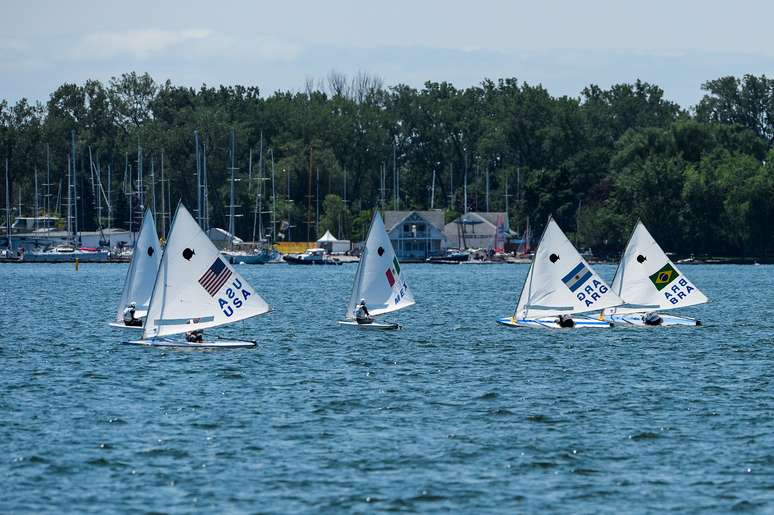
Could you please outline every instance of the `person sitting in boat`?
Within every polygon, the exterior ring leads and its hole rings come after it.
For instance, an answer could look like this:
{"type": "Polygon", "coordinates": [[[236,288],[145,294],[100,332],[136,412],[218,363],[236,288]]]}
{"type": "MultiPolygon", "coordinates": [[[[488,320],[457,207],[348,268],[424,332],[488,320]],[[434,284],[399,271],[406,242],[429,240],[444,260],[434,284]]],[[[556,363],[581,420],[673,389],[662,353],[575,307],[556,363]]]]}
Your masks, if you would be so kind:
{"type": "Polygon", "coordinates": [[[372,323],[374,319],[370,314],[367,308],[366,303],[364,298],[361,298],[359,303],[355,311],[355,317],[358,324],[368,324],[372,323]]]}
{"type": "Polygon", "coordinates": [[[126,326],[142,326],[141,320],[135,316],[136,314],[136,302],[131,302],[124,310],[123,315],[123,319],[126,326]]]}
{"type": "Polygon", "coordinates": [[[192,343],[203,343],[203,330],[194,330],[185,333],[185,337],[187,342],[192,343]]]}
{"type": "Polygon", "coordinates": [[[558,316],[556,323],[562,328],[573,328],[575,325],[574,321],[570,315],[563,315],[563,314],[558,316]]]}
{"type": "MultiPolygon", "coordinates": [[[[185,333],[185,338],[187,342],[192,343],[203,343],[203,330],[192,330],[185,333]]],[[[193,320],[195,319],[191,319],[186,323],[191,324],[198,323],[199,319],[193,320]]]]}
{"type": "Polygon", "coordinates": [[[663,324],[663,320],[659,314],[655,312],[649,312],[643,316],[643,324],[650,326],[659,326],[663,324]]]}

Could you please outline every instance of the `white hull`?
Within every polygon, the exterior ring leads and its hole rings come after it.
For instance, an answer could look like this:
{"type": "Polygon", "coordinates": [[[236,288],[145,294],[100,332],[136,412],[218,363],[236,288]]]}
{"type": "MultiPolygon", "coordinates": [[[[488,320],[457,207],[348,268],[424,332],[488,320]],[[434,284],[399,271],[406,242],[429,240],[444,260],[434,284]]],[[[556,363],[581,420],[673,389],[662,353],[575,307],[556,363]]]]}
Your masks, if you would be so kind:
{"type": "Polygon", "coordinates": [[[355,326],[362,329],[377,330],[394,330],[402,328],[398,323],[381,323],[375,321],[369,324],[359,324],[353,320],[345,320],[343,321],[338,321],[339,324],[349,326],[355,326]]]}
{"type": "MultiPolygon", "coordinates": [[[[555,329],[564,329],[556,323],[556,317],[546,317],[530,319],[515,319],[511,317],[497,319],[498,324],[510,327],[525,327],[555,329]]],[[[577,316],[572,318],[575,323],[575,328],[582,329],[591,328],[589,329],[608,328],[612,326],[610,322],[581,316],[577,316]]]]}
{"type": "Polygon", "coordinates": [[[174,347],[179,348],[202,349],[235,348],[242,348],[255,347],[256,341],[221,339],[196,343],[189,342],[182,340],[176,340],[161,338],[160,339],[134,340],[123,342],[125,344],[152,347],[174,347]]]}
{"type": "MultiPolygon", "coordinates": [[[[604,320],[623,326],[654,327],[658,327],[645,324],[643,318],[646,313],[629,313],[625,314],[618,314],[606,315],[604,320]]],[[[692,318],[669,315],[658,313],[662,320],[661,326],[700,326],[701,322],[692,318]]]]}
{"type": "Polygon", "coordinates": [[[117,322],[110,322],[108,325],[115,328],[125,329],[138,330],[142,330],[142,326],[129,326],[123,323],[117,322]]]}

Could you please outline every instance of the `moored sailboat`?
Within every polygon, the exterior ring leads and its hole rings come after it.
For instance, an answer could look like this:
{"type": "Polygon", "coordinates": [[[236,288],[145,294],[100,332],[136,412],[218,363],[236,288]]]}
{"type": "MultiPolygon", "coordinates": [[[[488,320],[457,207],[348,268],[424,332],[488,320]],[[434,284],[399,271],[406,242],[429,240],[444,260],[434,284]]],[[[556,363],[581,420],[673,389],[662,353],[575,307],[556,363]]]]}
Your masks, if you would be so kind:
{"type": "Polygon", "coordinates": [[[227,325],[266,313],[270,310],[269,306],[244,278],[227,263],[184,206],[180,204],[176,213],[155,282],[141,339],[127,342],[135,345],[199,348],[254,347],[256,342],[252,340],[228,339],[201,340],[202,330],[227,325]],[[169,337],[184,334],[186,339],[174,339],[169,337]]]}
{"type": "Polygon", "coordinates": [[[538,245],[513,316],[498,319],[497,323],[511,327],[562,328],[566,327],[589,328],[606,328],[612,326],[609,322],[585,316],[582,314],[622,304],[621,300],[581,256],[553,219],[550,217],[538,245]]]}
{"type": "Polygon", "coordinates": [[[605,311],[603,317],[608,321],[637,326],[678,325],[696,326],[701,324],[697,319],[656,312],[706,303],[708,299],[677,267],[667,256],[639,219],[623,254],[612,283],[612,290],[624,300],[624,304],[605,311]]]}
{"type": "Polygon", "coordinates": [[[361,254],[350,299],[347,307],[346,318],[338,324],[355,326],[365,329],[399,329],[399,325],[395,323],[384,323],[373,320],[368,323],[358,323],[355,314],[361,299],[365,300],[369,314],[373,317],[397,311],[415,304],[412,292],[408,286],[405,273],[401,271],[401,267],[384,225],[381,215],[376,211],[373,216],[364,248],[361,254]]]}

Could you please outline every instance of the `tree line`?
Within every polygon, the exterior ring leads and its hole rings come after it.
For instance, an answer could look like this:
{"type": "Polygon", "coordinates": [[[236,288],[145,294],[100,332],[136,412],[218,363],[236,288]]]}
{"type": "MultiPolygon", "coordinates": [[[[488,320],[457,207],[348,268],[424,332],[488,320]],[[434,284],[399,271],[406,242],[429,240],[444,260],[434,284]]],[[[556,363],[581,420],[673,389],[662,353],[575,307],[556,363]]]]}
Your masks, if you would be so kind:
{"type": "Polygon", "coordinates": [[[92,230],[106,223],[106,206],[96,182],[112,192],[112,226],[128,227],[133,208],[137,212],[138,172],[142,166],[145,203],[160,192],[163,154],[165,198],[197,207],[197,162],[193,131],[197,131],[208,167],[208,216],[213,226],[228,227],[230,178],[230,133],[235,134],[237,236],[252,240],[256,225],[277,238],[313,239],[328,230],[340,238],[363,239],[373,209],[444,209],[448,221],[464,210],[508,211],[511,228],[521,234],[529,221],[534,235],[539,233],[551,213],[574,240],[602,256],[620,253],[637,218],[642,219],[665,249],[681,254],[766,257],[774,248],[772,221],[774,190],[774,81],[763,76],[725,77],[703,83],[704,96],[694,108],[688,110],[666,99],[661,87],[641,81],[609,87],[588,86],[576,97],[551,95],[545,88],[508,78],[461,89],[445,82],[428,82],[420,89],[401,84],[387,88],[380,79],[363,73],[351,78],[332,71],[324,81],[307,83],[302,91],[279,91],[264,97],[257,87],[203,85],[197,89],[154,80],[149,74],[128,73],[110,80],[60,85],[45,103],[0,100],[0,159],[9,163],[13,215],[32,215],[37,174],[39,209],[62,207],[69,162],[76,169],[79,183],[79,227],[92,230]],[[255,213],[260,194],[261,212],[258,225],[255,213]],[[70,156],[72,135],[76,140],[74,160],[70,156]]]}

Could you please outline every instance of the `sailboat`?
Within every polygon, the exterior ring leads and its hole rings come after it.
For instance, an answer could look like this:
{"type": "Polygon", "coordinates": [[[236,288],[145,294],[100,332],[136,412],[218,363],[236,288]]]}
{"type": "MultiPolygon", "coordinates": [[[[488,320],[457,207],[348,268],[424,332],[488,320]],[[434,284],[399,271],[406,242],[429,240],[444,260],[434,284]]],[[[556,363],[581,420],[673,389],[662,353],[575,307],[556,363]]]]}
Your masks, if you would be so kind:
{"type": "Polygon", "coordinates": [[[639,219],[623,254],[612,283],[612,290],[626,302],[622,305],[607,311],[604,315],[605,320],[638,326],[653,325],[701,325],[700,321],[690,318],[656,313],[656,310],[676,309],[706,303],[708,299],[675,265],[667,256],[639,219]]]}
{"type": "Polygon", "coordinates": [[[553,219],[549,217],[547,225],[542,235],[533,259],[514,314],[510,317],[498,319],[497,323],[511,327],[530,327],[553,328],[569,327],[586,328],[606,328],[612,326],[609,322],[589,317],[581,314],[619,305],[623,302],[588,264],[578,252],[553,219]]]}
{"type": "Polygon", "coordinates": [[[360,300],[364,298],[369,312],[373,317],[404,309],[416,303],[407,283],[405,272],[402,271],[389,237],[386,231],[381,215],[375,210],[365,245],[361,254],[349,303],[347,309],[346,318],[338,324],[355,326],[365,329],[380,329],[385,330],[401,328],[395,323],[373,321],[369,324],[359,324],[355,319],[355,311],[360,300]]]}
{"type": "Polygon", "coordinates": [[[199,348],[255,347],[255,341],[247,340],[215,339],[211,341],[189,342],[184,339],[172,339],[171,336],[227,325],[266,313],[271,310],[263,298],[224,259],[185,207],[180,203],[174,218],[152,293],[141,340],[125,342],[138,345],[155,346],[199,348]]]}
{"type": "Polygon", "coordinates": [[[135,244],[114,321],[108,324],[115,327],[134,329],[141,329],[141,326],[129,326],[124,323],[123,316],[124,309],[132,302],[136,304],[135,318],[144,319],[147,313],[157,274],[162,257],[162,250],[156,230],[155,218],[149,208],[145,213],[140,232],[135,244]]]}

